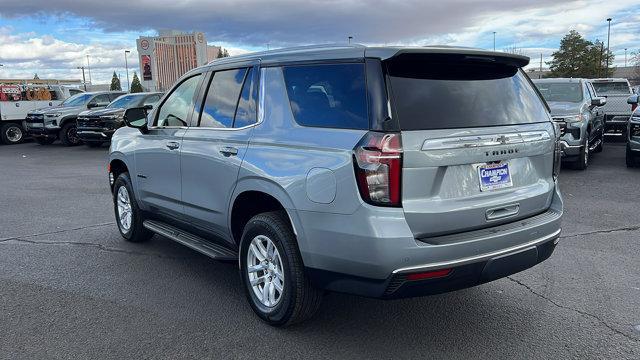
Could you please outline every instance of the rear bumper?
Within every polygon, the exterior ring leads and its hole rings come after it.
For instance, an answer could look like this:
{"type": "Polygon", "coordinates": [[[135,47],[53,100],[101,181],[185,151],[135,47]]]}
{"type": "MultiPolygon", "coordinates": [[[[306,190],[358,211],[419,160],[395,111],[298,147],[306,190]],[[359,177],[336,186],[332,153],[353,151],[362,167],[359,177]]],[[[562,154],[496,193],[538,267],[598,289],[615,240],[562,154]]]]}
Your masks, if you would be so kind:
{"type": "Polygon", "coordinates": [[[533,266],[549,257],[560,234],[560,224],[562,216],[562,199],[556,188],[551,206],[547,212],[533,217],[498,226],[462,233],[419,240],[415,239],[404,219],[402,209],[390,209],[380,210],[373,214],[366,211],[349,215],[334,215],[342,219],[332,219],[332,215],[300,213],[304,237],[300,242],[301,253],[311,279],[316,286],[329,290],[350,293],[370,297],[391,298],[434,294],[472,286],[506,276],[533,266]],[[452,269],[446,277],[426,280],[408,280],[407,275],[440,269],[452,269]]]}

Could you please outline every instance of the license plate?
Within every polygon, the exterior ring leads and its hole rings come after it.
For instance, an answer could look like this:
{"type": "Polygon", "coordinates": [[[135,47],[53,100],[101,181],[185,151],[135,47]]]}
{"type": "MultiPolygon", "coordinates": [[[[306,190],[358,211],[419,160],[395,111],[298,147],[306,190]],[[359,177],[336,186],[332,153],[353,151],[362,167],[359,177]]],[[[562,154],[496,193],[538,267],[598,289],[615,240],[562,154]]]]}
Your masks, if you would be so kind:
{"type": "Polygon", "coordinates": [[[509,168],[509,162],[500,162],[502,163],[488,164],[483,164],[478,166],[478,171],[480,186],[480,191],[488,191],[505,188],[513,186],[509,168]]]}
{"type": "Polygon", "coordinates": [[[43,126],[43,124],[41,123],[28,123],[28,127],[33,128],[42,128],[43,126]]]}

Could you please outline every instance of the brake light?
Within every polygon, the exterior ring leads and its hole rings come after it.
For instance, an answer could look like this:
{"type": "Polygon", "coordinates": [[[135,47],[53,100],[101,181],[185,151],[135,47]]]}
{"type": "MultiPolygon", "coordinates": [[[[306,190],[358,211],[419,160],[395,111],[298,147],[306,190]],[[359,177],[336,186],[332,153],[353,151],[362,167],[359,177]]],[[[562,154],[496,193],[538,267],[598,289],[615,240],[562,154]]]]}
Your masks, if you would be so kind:
{"type": "Polygon", "coordinates": [[[437,270],[419,273],[408,274],[406,278],[406,279],[410,281],[423,280],[429,279],[440,278],[448,276],[452,271],[452,269],[439,269],[441,270],[437,270]]]}
{"type": "Polygon", "coordinates": [[[561,168],[561,153],[562,151],[560,143],[560,139],[562,135],[562,130],[560,124],[554,121],[554,135],[555,133],[554,141],[555,139],[554,146],[553,173],[554,181],[558,178],[561,168]]]}
{"type": "Polygon", "coordinates": [[[354,164],[356,177],[360,194],[364,201],[373,205],[388,206],[401,206],[401,189],[402,149],[401,136],[397,133],[388,133],[368,132],[358,144],[354,150],[354,164]]]}

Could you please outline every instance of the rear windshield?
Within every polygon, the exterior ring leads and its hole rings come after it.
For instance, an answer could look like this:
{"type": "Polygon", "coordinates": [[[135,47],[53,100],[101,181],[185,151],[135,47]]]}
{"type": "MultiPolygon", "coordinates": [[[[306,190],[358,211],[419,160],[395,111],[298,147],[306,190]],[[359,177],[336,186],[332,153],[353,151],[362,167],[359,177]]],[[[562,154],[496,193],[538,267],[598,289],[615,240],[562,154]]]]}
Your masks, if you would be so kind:
{"type": "Polygon", "coordinates": [[[137,106],[141,101],[145,95],[122,95],[109,104],[106,108],[131,108],[137,106]]]}
{"type": "Polygon", "coordinates": [[[630,90],[628,84],[625,82],[594,82],[592,83],[598,95],[619,94],[630,94],[630,90]]]}
{"type": "Polygon", "coordinates": [[[557,83],[541,82],[535,84],[540,92],[547,102],[572,102],[577,103],[583,101],[583,92],[580,83],[557,83]]]}
{"type": "Polygon", "coordinates": [[[442,55],[413,55],[400,56],[387,62],[387,72],[389,76],[395,112],[402,130],[422,130],[479,127],[521,124],[548,121],[547,109],[528,79],[516,66],[495,62],[442,55]]]}

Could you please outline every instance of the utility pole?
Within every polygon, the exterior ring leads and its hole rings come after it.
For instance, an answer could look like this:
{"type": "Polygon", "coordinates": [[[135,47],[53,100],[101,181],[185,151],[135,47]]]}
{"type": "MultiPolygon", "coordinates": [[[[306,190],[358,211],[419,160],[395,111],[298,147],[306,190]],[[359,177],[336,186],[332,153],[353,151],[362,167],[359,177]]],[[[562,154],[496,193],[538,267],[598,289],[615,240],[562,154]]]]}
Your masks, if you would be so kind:
{"type": "Polygon", "coordinates": [[[83,82],[84,86],[84,90],[87,91],[86,81],[85,76],[85,68],[84,66],[80,66],[78,67],[77,68],[77,69],[81,69],[82,70],[83,82]]]}
{"type": "Polygon", "coordinates": [[[91,76],[90,66],[89,61],[89,56],[88,54],[86,55],[87,61],[87,66],[89,81],[90,85],[92,83],[91,76]]]}
{"type": "Polygon", "coordinates": [[[607,46],[606,61],[606,69],[605,76],[607,76],[608,78],[609,62],[610,42],[610,27],[612,18],[607,18],[608,26],[607,46]]]}
{"type": "Polygon", "coordinates": [[[497,32],[493,31],[493,51],[496,51],[496,33],[497,32]]]}
{"type": "Polygon", "coordinates": [[[539,77],[537,78],[541,79],[542,73],[543,56],[542,52],[540,55],[539,75],[539,77]]]}
{"type": "Polygon", "coordinates": [[[625,50],[625,67],[627,67],[627,48],[623,49],[625,50]]]}
{"type": "Polygon", "coordinates": [[[598,72],[597,70],[598,77],[602,77],[602,69],[603,51],[604,51],[603,46],[603,42],[601,42],[601,46],[600,57],[598,67],[598,72]]]}
{"type": "Polygon", "coordinates": [[[130,92],[130,88],[129,75],[128,69],[127,54],[131,52],[129,50],[125,50],[124,53],[125,59],[125,63],[127,82],[127,91],[130,92]]]}
{"type": "Polygon", "coordinates": [[[351,44],[351,40],[353,39],[353,36],[348,36],[348,44],[351,44]]]}

